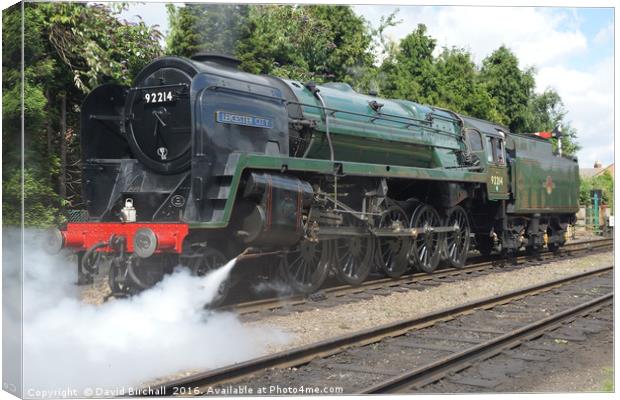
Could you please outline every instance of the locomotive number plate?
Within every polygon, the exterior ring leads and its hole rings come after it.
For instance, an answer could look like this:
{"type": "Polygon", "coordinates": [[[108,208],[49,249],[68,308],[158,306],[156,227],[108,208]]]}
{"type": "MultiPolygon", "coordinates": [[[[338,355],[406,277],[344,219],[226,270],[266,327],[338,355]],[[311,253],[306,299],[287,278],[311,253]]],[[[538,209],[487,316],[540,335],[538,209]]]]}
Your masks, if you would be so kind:
{"type": "Polygon", "coordinates": [[[491,180],[492,184],[498,186],[502,186],[503,184],[503,177],[501,176],[491,176],[491,180]]]}
{"type": "Polygon", "coordinates": [[[147,104],[164,103],[168,103],[176,101],[176,94],[171,90],[164,90],[162,91],[158,91],[148,92],[144,93],[143,98],[147,104]]]}

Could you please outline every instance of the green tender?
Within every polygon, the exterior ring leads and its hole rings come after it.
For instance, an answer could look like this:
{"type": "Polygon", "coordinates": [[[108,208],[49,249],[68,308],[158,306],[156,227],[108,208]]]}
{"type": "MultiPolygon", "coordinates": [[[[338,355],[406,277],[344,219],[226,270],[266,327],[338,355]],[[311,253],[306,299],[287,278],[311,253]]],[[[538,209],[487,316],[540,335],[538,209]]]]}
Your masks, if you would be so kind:
{"type": "Polygon", "coordinates": [[[513,162],[512,186],[515,197],[515,206],[512,212],[522,214],[559,212],[566,213],[576,213],[579,209],[579,172],[577,163],[566,158],[552,155],[552,146],[550,142],[517,135],[511,135],[515,148],[517,157],[513,162]]]}

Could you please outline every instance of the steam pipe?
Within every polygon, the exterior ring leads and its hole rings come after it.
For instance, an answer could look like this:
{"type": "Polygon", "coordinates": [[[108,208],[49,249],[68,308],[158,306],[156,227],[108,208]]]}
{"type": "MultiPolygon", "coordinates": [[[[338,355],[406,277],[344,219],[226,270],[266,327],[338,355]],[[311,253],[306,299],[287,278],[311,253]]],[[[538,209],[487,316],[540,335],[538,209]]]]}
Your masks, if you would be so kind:
{"type": "Polygon", "coordinates": [[[279,255],[283,254],[283,251],[260,252],[251,252],[256,250],[256,249],[249,247],[236,257],[237,261],[238,261],[257,258],[265,256],[275,255],[279,255]]]}
{"type": "Polygon", "coordinates": [[[311,133],[311,138],[309,143],[303,155],[303,158],[306,158],[314,142],[314,133],[311,133]]]}
{"type": "Polygon", "coordinates": [[[324,110],[325,118],[325,124],[326,134],[330,151],[330,161],[334,162],[334,153],[333,146],[330,133],[329,130],[329,115],[327,111],[326,110],[326,105],[323,99],[317,90],[315,93],[315,95],[320,102],[324,110]]]}
{"type": "MultiPolygon", "coordinates": [[[[305,87],[318,99],[321,104],[322,109],[325,116],[325,129],[329,147],[330,151],[330,161],[334,162],[335,156],[334,158],[334,153],[333,146],[329,129],[329,115],[327,111],[326,103],[324,101],[322,97],[319,93],[319,90],[314,82],[310,81],[310,82],[306,83],[305,87]]],[[[304,155],[304,159],[307,154],[310,147],[310,145],[304,155]]],[[[312,144],[313,137],[310,143],[312,144]]]]}

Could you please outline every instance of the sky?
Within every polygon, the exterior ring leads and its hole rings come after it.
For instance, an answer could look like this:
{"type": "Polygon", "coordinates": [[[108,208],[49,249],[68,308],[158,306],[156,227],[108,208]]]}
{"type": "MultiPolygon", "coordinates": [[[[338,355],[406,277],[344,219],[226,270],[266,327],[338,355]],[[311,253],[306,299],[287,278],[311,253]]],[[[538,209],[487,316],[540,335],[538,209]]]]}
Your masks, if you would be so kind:
{"type": "MultiPolygon", "coordinates": [[[[534,67],[536,71],[536,91],[541,92],[548,88],[553,88],[560,94],[567,112],[567,119],[578,132],[578,141],[582,148],[578,153],[581,167],[592,167],[596,159],[606,165],[614,161],[614,12],[612,8],[517,7],[374,5],[355,5],[353,10],[376,27],[379,23],[381,16],[386,16],[398,9],[397,18],[403,22],[385,32],[390,38],[397,41],[413,31],[420,22],[428,27],[428,34],[437,40],[437,53],[444,47],[456,46],[470,51],[478,64],[494,50],[503,44],[510,48],[517,56],[523,68],[534,67]]],[[[148,3],[144,4],[133,4],[122,16],[132,21],[139,14],[147,24],[158,25],[164,34],[168,31],[167,17],[164,3],[148,3]]]]}

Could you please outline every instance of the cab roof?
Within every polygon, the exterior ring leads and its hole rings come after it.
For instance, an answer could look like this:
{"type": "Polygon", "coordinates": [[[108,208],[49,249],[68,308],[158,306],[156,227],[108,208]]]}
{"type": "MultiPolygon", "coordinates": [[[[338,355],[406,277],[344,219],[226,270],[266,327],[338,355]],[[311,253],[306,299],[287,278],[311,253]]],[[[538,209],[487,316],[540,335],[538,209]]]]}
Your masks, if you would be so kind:
{"type": "Polygon", "coordinates": [[[461,115],[460,116],[464,122],[466,128],[470,128],[475,129],[482,133],[486,135],[497,136],[501,136],[500,131],[509,135],[510,131],[507,127],[477,118],[461,115]]]}

